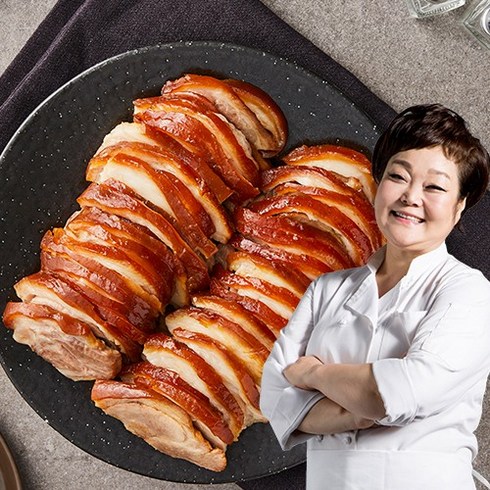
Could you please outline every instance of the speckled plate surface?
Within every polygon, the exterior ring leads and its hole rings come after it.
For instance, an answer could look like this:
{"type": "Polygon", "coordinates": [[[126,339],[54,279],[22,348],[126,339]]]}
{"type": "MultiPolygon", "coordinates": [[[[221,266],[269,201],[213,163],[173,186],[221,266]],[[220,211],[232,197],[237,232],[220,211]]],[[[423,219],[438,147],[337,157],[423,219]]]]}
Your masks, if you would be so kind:
{"type": "MultiPolygon", "coordinates": [[[[164,83],[187,72],[202,73],[242,79],[261,87],[275,99],[287,117],[290,133],[286,151],[303,143],[340,143],[370,152],[379,134],[371,120],[331,85],[292,63],[263,52],[228,44],[200,42],[183,42],[140,49],[114,57],[89,69],[62,87],[40,105],[23,123],[0,157],[0,238],[2,253],[0,268],[0,307],[2,312],[7,301],[16,299],[13,286],[18,279],[39,269],[39,245],[43,233],[50,228],[63,225],[70,214],[77,209],[76,198],[87,185],[84,179],[85,166],[106,134],[119,122],[131,120],[132,99],[157,94],[164,83]]],[[[26,401],[56,430],[83,450],[113,465],[148,476],[169,481],[203,483],[239,481],[256,478],[278,472],[304,461],[304,448],[300,447],[287,452],[281,451],[268,425],[257,424],[247,429],[227,451],[228,467],[221,473],[214,473],[189,463],[162,455],[124,429],[120,422],[102,413],[90,401],[91,382],[70,382],[28,348],[13,341],[11,332],[0,328],[0,360],[9,377],[26,401]]]]}

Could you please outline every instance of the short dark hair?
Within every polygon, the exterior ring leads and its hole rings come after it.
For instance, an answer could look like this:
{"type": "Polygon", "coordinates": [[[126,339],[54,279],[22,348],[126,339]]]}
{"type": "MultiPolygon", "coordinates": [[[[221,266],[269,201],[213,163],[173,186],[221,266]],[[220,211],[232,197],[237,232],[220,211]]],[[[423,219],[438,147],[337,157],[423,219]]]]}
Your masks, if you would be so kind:
{"type": "Polygon", "coordinates": [[[489,185],[490,165],[490,156],[479,140],[471,134],[464,119],[456,113],[440,104],[415,105],[406,109],[394,118],[387,130],[383,133],[375,145],[372,161],[372,174],[375,181],[379,183],[383,175],[389,159],[397,153],[413,149],[420,149],[441,146],[446,157],[457,164],[460,188],[460,199],[466,198],[465,211],[475,204],[481,199],[489,185]]]}

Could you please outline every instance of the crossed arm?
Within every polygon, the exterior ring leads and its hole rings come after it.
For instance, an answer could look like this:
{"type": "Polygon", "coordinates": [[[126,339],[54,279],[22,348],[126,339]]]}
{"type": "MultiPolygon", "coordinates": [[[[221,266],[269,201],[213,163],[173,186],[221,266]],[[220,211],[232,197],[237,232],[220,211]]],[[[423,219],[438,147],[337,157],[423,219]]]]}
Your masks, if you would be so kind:
{"type": "Polygon", "coordinates": [[[326,365],[313,356],[303,356],[285,368],[283,374],[292,385],[302,389],[319,391],[326,396],[314,405],[298,426],[298,430],[310,434],[321,434],[342,432],[348,430],[367,428],[374,424],[374,420],[382,418],[385,414],[385,409],[374,378],[370,364],[334,364],[326,365]]]}

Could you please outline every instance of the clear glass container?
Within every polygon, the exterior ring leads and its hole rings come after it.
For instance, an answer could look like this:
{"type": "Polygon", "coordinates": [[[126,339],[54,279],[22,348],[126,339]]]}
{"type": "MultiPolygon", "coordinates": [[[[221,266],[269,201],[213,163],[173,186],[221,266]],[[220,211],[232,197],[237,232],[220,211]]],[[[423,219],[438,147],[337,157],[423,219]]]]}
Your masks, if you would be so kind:
{"type": "Polygon", "coordinates": [[[490,50],[490,0],[482,0],[471,5],[467,10],[463,18],[463,26],[484,46],[490,50]]]}
{"type": "Polygon", "coordinates": [[[422,18],[444,13],[462,6],[465,4],[465,0],[407,0],[407,3],[411,16],[418,18],[422,18]]]}

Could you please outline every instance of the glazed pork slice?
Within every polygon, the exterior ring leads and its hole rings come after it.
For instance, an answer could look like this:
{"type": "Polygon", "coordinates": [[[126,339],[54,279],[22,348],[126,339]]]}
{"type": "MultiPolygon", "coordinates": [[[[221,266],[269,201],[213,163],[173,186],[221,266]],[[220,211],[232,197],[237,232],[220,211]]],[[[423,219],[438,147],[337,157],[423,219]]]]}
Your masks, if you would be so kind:
{"type": "Polygon", "coordinates": [[[354,221],[340,210],[339,206],[327,204],[301,192],[293,192],[282,195],[274,195],[257,201],[249,205],[249,209],[262,215],[270,216],[281,215],[302,221],[330,234],[332,247],[339,243],[337,250],[340,255],[346,252],[354,265],[363,265],[373,252],[370,239],[354,221]]]}
{"type": "MultiPolygon", "coordinates": [[[[95,157],[90,160],[87,169],[87,181],[100,183],[111,179],[121,182],[141,198],[150,203],[175,227],[190,246],[198,251],[207,259],[216,253],[216,247],[209,239],[207,235],[203,230],[204,226],[198,222],[195,215],[191,213],[182,201],[180,188],[167,172],[155,169],[145,161],[120,153],[106,158],[95,157]]],[[[194,199],[191,193],[189,198],[194,199]]]]}
{"type": "Polygon", "coordinates": [[[323,273],[332,270],[322,262],[308,255],[304,254],[292,253],[277,247],[263,243],[259,240],[255,241],[245,237],[237,233],[229,241],[228,245],[239,251],[245,251],[261,257],[268,261],[281,265],[294,273],[303,284],[308,285],[314,279],[323,273]]]}
{"type": "Polygon", "coordinates": [[[101,379],[111,379],[118,375],[121,368],[121,356],[119,352],[95,337],[88,325],[68,315],[48,306],[30,303],[16,302],[8,302],[3,314],[3,321],[6,327],[14,330],[13,337],[15,341],[29,346],[33,351],[55,367],[60,372],[65,376],[75,381],[101,379]]]}
{"type": "Polygon", "coordinates": [[[206,183],[214,194],[217,200],[221,203],[231,196],[233,192],[214,171],[209,164],[204,158],[200,150],[171,134],[145,124],[141,122],[122,122],[113,128],[105,137],[96,154],[100,154],[105,148],[122,144],[131,144],[136,143],[151,147],[155,151],[161,151],[170,152],[174,158],[184,162],[198,174],[206,183]]]}
{"type": "Polygon", "coordinates": [[[323,145],[309,146],[303,145],[290,152],[283,160],[288,165],[294,165],[314,167],[318,167],[335,172],[348,178],[353,177],[361,182],[365,195],[371,203],[374,202],[374,196],[376,192],[376,185],[371,174],[371,163],[363,154],[352,149],[340,146],[332,145],[323,145]]]}
{"type": "Polygon", "coordinates": [[[265,417],[261,414],[259,406],[259,391],[247,369],[247,367],[235,354],[225,347],[221,343],[206,335],[179,328],[173,329],[173,336],[179,341],[185,344],[198,354],[221,375],[223,382],[236,399],[240,406],[244,414],[244,425],[246,427],[256,422],[266,422],[265,417]]]}
{"type": "Polygon", "coordinates": [[[133,384],[125,383],[118,381],[107,381],[97,380],[92,388],[91,397],[97,407],[101,409],[107,414],[120,420],[129,431],[142,438],[149,444],[159,451],[172,457],[186,460],[205,468],[217,472],[224,470],[226,466],[226,458],[223,450],[212,446],[194,426],[191,418],[187,412],[167,398],[152,390],[133,384]]]}
{"type": "Polygon", "coordinates": [[[282,328],[286,325],[288,320],[274,311],[263,302],[252,297],[240,294],[237,290],[229,286],[225,282],[213,277],[211,281],[210,288],[211,294],[230,301],[234,302],[242,307],[255,318],[259,322],[263,322],[271,332],[277,338],[282,328]]]}
{"type": "Polygon", "coordinates": [[[238,324],[247,332],[261,342],[264,347],[269,351],[271,350],[276,337],[267,326],[261,321],[255,318],[252,314],[239,304],[234,301],[228,300],[215,295],[205,294],[200,294],[192,296],[192,305],[198,308],[206,308],[212,311],[228,320],[238,324]]]}
{"type": "Polygon", "coordinates": [[[95,207],[107,213],[111,213],[145,227],[173,251],[185,268],[188,282],[187,287],[188,291],[193,291],[205,289],[209,283],[208,265],[189,246],[180,236],[173,226],[160,214],[154,211],[136,197],[132,191],[119,182],[110,180],[100,184],[91,184],[81,195],[77,200],[81,207],[95,207]]]}
{"type": "Polygon", "coordinates": [[[333,243],[331,234],[303,222],[279,215],[271,216],[264,215],[245,208],[240,208],[235,211],[234,220],[238,232],[247,238],[259,241],[294,254],[310,256],[317,263],[323,263],[328,271],[344,269],[354,266],[353,262],[345,251],[340,253],[338,244],[333,243]]]}
{"type": "MultiPolygon", "coordinates": [[[[182,263],[170,249],[146,228],[114,214],[110,214],[94,207],[85,207],[71,217],[64,228],[77,235],[80,228],[85,233],[85,226],[99,226],[103,229],[105,238],[115,245],[119,238],[137,243],[138,247],[144,247],[140,252],[141,258],[149,259],[158,272],[162,281],[171,287],[172,291],[171,303],[176,306],[182,306],[190,303],[187,287],[187,277],[182,263]],[[174,280],[172,285],[172,276],[174,280]]],[[[109,277],[110,271],[106,270],[102,276],[109,277]]],[[[130,305],[131,300],[126,297],[123,301],[130,305]]],[[[130,288],[135,285],[130,281],[126,283],[130,288]]],[[[134,294],[132,298],[138,298],[138,294],[134,294]]]]}
{"type": "MultiPolygon", "coordinates": [[[[136,120],[154,129],[159,130],[183,141],[192,152],[198,152],[202,158],[209,162],[212,168],[229,188],[233,190],[240,200],[246,200],[259,194],[259,190],[256,185],[247,178],[242,172],[227,156],[212,129],[206,126],[199,118],[193,117],[189,114],[178,112],[157,112],[148,109],[135,115],[136,120]]],[[[258,171],[257,176],[254,180],[258,182],[258,171]]]]}
{"type": "Polygon", "coordinates": [[[206,335],[215,339],[237,355],[247,367],[255,383],[259,386],[264,362],[267,358],[268,352],[260,342],[247,332],[238,324],[228,320],[212,311],[205,308],[186,307],[171,313],[165,317],[165,323],[171,334],[175,328],[182,328],[197,333],[206,335]]]}
{"type": "Polygon", "coordinates": [[[134,102],[136,116],[140,112],[150,112],[155,116],[166,113],[175,113],[187,115],[199,121],[215,136],[216,140],[222,151],[224,157],[237,173],[256,186],[259,178],[259,165],[252,155],[252,150],[249,143],[241,131],[229,123],[227,119],[217,112],[215,106],[204,97],[191,93],[184,93],[175,95],[169,95],[165,94],[158,97],[139,99],[134,102]]]}
{"type": "Polygon", "coordinates": [[[110,346],[118,350],[130,360],[135,361],[140,358],[142,349],[140,345],[102,319],[88,299],[65,281],[51,273],[46,271],[42,271],[23,278],[15,284],[14,288],[18,296],[23,302],[46,306],[58,311],[88,325],[96,337],[102,339],[110,346]]]}
{"type": "MultiPolygon", "coordinates": [[[[231,83],[208,76],[192,74],[188,74],[178,79],[167,82],[162,89],[163,94],[173,94],[190,92],[202,95],[212,102],[221,113],[232,123],[243,132],[252,145],[266,156],[276,155],[282,148],[285,141],[285,135],[281,133],[279,141],[261,122],[258,116],[253,111],[259,100],[258,91],[256,92],[255,105],[251,101],[251,96],[247,98],[248,106],[240,96],[240,91],[234,88],[231,83]]],[[[277,119],[281,119],[282,112],[269,96],[265,104],[269,106],[266,110],[273,111],[277,119]]],[[[285,120],[277,125],[284,128],[285,120]]],[[[248,88],[242,85],[242,91],[248,88]]]]}
{"type": "Polygon", "coordinates": [[[121,374],[121,378],[125,382],[134,383],[142,387],[153,390],[170,400],[188,413],[192,420],[212,446],[225,450],[227,446],[233,442],[233,435],[219,410],[213,406],[205,395],[191,386],[177,373],[168,369],[155,366],[148,362],[144,361],[124,368],[121,374]]]}
{"type": "Polygon", "coordinates": [[[141,261],[131,257],[121,248],[117,248],[111,245],[93,241],[86,241],[75,239],[68,235],[64,229],[59,228],[55,228],[52,232],[53,237],[52,241],[73,252],[84,257],[99,263],[105,267],[114,271],[125,277],[153,297],[159,311],[163,311],[166,303],[170,299],[171,285],[162,280],[155,269],[141,267],[141,261]]]}
{"type": "Polygon", "coordinates": [[[214,275],[212,281],[220,283],[227,288],[235,290],[239,295],[248,297],[262,302],[277,314],[287,320],[289,320],[296,307],[299,302],[299,298],[283,287],[279,287],[265,280],[253,276],[245,277],[217,267],[214,275]]]}
{"type": "Polygon", "coordinates": [[[317,199],[328,204],[337,206],[361,227],[366,234],[370,237],[373,248],[377,250],[383,241],[382,236],[376,224],[373,205],[369,202],[364,193],[361,182],[354,177],[346,177],[331,171],[318,167],[283,165],[261,173],[261,188],[265,194],[282,194],[292,192],[300,192],[313,196],[317,199]]]}
{"type": "Polygon", "coordinates": [[[157,170],[166,172],[174,184],[178,186],[179,193],[183,196],[183,204],[197,217],[197,221],[207,235],[221,243],[226,243],[231,235],[231,227],[229,218],[207,182],[191,165],[188,157],[164,147],[157,148],[146,144],[122,142],[102,150],[95,158],[105,158],[120,154],[143,161],[157,170]]]}
{"type": "Polygon", "coordinates": [[[221,411],[236,441],[244,426],[244,413],[235,397],[223,382],[221,375],[197,353],[185,344],[162,333],[151,335],[145,344],[142,357],[156,366],[164,367],[178,373],[180,377],[196,389],[207,396],[212,404],[221,411]]]}

